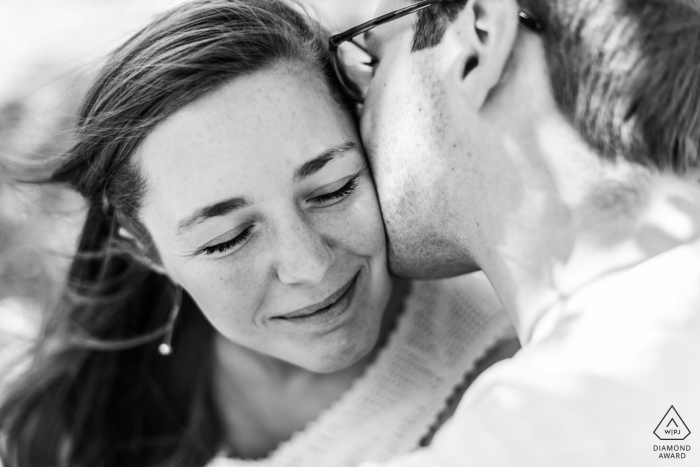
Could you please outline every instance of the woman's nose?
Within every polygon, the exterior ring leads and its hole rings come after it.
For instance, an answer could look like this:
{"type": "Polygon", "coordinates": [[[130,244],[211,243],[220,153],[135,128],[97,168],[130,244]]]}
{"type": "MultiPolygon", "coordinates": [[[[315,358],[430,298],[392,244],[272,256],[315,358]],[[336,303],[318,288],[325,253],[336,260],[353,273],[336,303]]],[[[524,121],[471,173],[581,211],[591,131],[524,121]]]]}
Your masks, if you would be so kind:
{"type": "Polygon", "coordinates": [[[318,231],[302,219],[295,219],[280,232],[277,268],[277,275],[280,281],[287,285],[315,285],[321,283],[334,261],[334,252],[318,231]]]}

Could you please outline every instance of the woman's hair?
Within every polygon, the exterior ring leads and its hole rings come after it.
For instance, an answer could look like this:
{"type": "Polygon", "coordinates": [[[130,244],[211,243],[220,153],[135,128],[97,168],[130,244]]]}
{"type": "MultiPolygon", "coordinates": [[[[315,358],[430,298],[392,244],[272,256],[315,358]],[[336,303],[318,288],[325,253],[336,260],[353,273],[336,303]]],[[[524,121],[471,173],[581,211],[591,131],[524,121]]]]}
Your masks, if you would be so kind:
{"type": "Polygon", "coordinates": [[[155,126],[182,108],[233,79],[271,68],[283,62],[299,63],[318,72],[335,101],[342,106],[350,104],[336,80],[322,31],[304,13],[280,0],[195,0],[173,9],[133,36],[110,56],[85,98],[78,120],[75,144],[67,152],[49,181],[71,186],[87,200],[88,212],[77,253],[70,269],[67,288],[56,308],[49,313],[28,369],[5,396],[0,409],[0,455],[5,467],[64,466],[202,466],[219,450],[223,437],[211,396],[213,330],[186,293],[173,337],[174,354],[166,358],[157,354],[158,341],[117,350],[118,343],[154,332],[165,324],[173,304],[173,287],[167,278],[148,269],[147,264],[160,262],[156,248],[138,216],[145,192],[145,181],[130,158],[155,126]],[[120,235],[123,228],[132,235],[120,235]]]}

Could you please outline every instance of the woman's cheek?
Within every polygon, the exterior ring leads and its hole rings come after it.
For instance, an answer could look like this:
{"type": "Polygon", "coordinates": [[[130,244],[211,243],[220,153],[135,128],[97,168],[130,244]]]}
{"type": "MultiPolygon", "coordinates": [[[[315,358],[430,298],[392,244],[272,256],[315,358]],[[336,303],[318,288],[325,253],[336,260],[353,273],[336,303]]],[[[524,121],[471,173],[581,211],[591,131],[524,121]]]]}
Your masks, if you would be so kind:
{"type": "Polygon", "coordinates": [[[244,330],[249,330],[255,325],[255,313],[264,298],[264,291],[261,286],[265,283],[264,277],[261,277],[254,264],[249,264],[231,255],[223,258],[206,258],[187,270],[182,284],[207,318],[219,332],[230,338],[244,330]]]}
{"type": "Polygon", "coordinates": [[[349,202],[347,208],[335,213],[332,226],[334,231],[334,237],[338,238],[344,247],[357,255],[366,256],[372,256],[386,253],[385,233],[381,215],[372,187],[367,184],[358,192],[354,193],[355,197],[350,204],[349,202]]]}

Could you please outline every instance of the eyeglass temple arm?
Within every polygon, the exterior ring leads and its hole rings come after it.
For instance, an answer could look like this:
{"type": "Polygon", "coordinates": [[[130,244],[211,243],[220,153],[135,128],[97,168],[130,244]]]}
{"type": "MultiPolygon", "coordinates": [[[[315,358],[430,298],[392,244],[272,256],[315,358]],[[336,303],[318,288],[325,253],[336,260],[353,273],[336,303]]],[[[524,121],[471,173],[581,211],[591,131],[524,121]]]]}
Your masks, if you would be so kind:
{"type": "MultiPolygon", "coordinates": [[[[426,8],[433,5],[441,3],[447,3],[454,0],[436,0],[428,2],[420,3],[394,11],[381,16],[370,21],[359,25],[342,33],[334,35],[330,38],[330,45],[336,47],[349,38],[359,35],[378,25],[407,15],[426,8]]],[[[534,19],[527,12],[520,11],[518,15],[521,24],[528,29],[534,32],[541,32],[544,28],[542,23],[534,19]]]]}
{"type": "Polygon", "coordinates": [[[436,4],[449,2],[454,0],[435,0],[422,3],[418,3],[383,15],[365,23],[361,24],[342,33],[333,36],[329,39],[332,46],[337,46],[351,37],[361,34],[374,27],[380,24],[391,21],[436,4]]]}

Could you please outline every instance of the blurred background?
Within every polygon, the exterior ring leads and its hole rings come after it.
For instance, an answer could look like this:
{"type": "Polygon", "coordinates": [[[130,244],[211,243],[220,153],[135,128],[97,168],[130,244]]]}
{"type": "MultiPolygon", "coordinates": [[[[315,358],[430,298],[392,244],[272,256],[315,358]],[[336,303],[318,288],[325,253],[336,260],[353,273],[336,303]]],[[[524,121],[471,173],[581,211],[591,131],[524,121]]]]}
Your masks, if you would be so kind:
{"type": "MultiPolygon", "coordinates": [[[[82,201],[73,194],[54,187],[23,183],[28,165],[38,164],[61,152],[70,142],[70,133],[81,95],[90,83],[91,76],[99,67],[103,56],[160,13],[187,0],[0,0],[0,154],[0,370],[20,354],[39,330],[41,314],[59,294],[72,251],[76,248],[84,213],[82,201]]],[[[377,0],[304,0],[331,31],[340,31],[372,18],[377,0]]]]}

